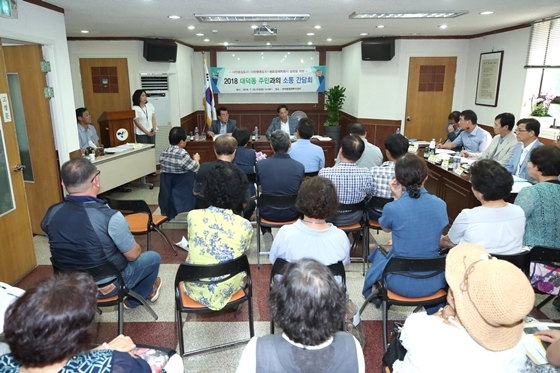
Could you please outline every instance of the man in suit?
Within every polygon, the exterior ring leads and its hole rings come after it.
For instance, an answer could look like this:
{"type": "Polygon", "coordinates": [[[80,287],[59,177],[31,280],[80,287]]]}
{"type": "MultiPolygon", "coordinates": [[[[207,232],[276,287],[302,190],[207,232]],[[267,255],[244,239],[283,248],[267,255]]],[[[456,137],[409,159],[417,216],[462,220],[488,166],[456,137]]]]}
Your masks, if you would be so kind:
{"type": "Polygon", "coordinates": [[[515,116],[510,113],[502,113],[495,117],[494,125],[493,127],[496,134],[487,149],[481,153],[477,152],[473,152],[461,151],[461,157],[469,157],[481,159],[492,159],[504,166],[509,162],[518,144],[517,138],[516,137],[512,130],[515,124],[515,116]]]}
{"type": "Polygon", "coordinates": [[[213,120],[208,133],[209,137],[213,137],[216,135],[220,135],[228,133],[232,133],[236,126],[236,120],[229,120],[229,113],[227,107],[219,107],[217,111],[218,120],[213,120]]]}
{"type": "Polygon", "coordinates": [[[289,135],[294,135],[297,128],[298,122],[298,118],[289,116],[289,111],[287,105],[281,104],[283,105],[279,105],[277,109],[278,117],[274,118],[266,132],[267,139],[269,138],[273,132],[277,130],[281,130],[285,132],[289,135]]]}
{"type": "Polygon", "coordinates": [[[540,132],[540,124],[536,119],[530,118],[523,119],[520,119],[517,123],[517,129],[513,131],[517,136],[517,140],[520,142],[515,149],[512,157],[505,167],[513,175],[534,183],[537,182],[529,176],[527,170],[527,163],[529,160],[529,156],[532,150],[543,145],[538,139],[538,136],[540,132]]]}

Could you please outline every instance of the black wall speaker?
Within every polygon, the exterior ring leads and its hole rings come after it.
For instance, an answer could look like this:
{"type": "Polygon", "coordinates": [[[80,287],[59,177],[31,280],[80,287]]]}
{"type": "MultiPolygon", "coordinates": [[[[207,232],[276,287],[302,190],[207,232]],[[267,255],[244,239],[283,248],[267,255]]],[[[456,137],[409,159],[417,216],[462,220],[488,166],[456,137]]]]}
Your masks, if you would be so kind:
{"type": "Polygon", "coordinates": [[[395,53],[395,38],[370,38],[362,41],[362,61],[390,61],[394,57],[395,53]]]}
{"type": "Polygon", "coordinates": [[[176,62],[177,50],[177,45],[174,40],[168,39],[145,39],[144,42],[143,55],[146,60],[152,62],[176,62]]]}

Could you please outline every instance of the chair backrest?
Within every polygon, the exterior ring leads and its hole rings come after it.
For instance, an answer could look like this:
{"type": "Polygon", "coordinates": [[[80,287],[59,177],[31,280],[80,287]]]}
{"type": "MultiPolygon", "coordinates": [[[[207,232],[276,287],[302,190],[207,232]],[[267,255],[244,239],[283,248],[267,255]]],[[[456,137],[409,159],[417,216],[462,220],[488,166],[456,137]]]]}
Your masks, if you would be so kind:
{"type": "Polygon", "coordinates": [[[360,211],[364,211],[365,205],[364,201],[362,201],[357,203],[351,204],[345,204],[339,203],[337,211],[338,209],[339,213],[341,211],[351,212],[360,211]]]}
{"type": "Polygon", "coordinates": [[[554,248],[542,246],[534,246],[530,251],[530,261],[536,263],[543,263],[545,264],[553,262],[557,263],[560,262],[560,248],[554,248]]]}
{"type": "Polygon", "coordinates": [[[382,212],[384,206],[388,203],[393,201],[395,199],[391,198],[389,199],[385,198],[377,197],[373,196],[367,204],[367,209],[373,209],[377,211],[382,212]]]}
{"type": "Polygon", "coordinates": [[[298,195],[282,195],[282,196],[263,194],[259,194],[257,198],[257,206],[261,207],[266,206],[278,210],[283,210],[288,209],[294,206],[298,195]]]}
{"type": "MultiPolygon", "coordinates": [[[[345,269],[342,261],[338,261],[338,262],[327,266],[334,276],[340,276],[342,280],[342,285],[346,286],[346,280],[345,269]]],[[[273,266],[271,270],[270,283],[272,285],[274,277],[275,276],[281,273],[285,265],[287,265],[289,262],[281,258],[277,258],[275,261],[273,266]]]]}
{"type": "Polygon", "coordinates": [[[319,171],[314,171],[316,172],[309,172],[304,174],[305,177],[311,177],[318,176],[319,171]]]}
{"type": "Polygon", "coordinates": [[[491,254],[498,259],[504,260],[509,262],[521,269],[524,274],[529,278],[530,273],[531,253],[530,251],[525,251],[515,254],[507,255],[491,254]]]}
{"type": "Polygon", "coordinates": [[[256,182],[256,173],[249,173],[247,174],[246,175],[248,180],[250,184],[255,184],[256,182]]]}
{"type": "Polygon", "coordinates": [[[186,263],[181,263],[177,271],[175,278],[175,289],[182,282],[190,282],[207,285],[220,283],[229,279],[240,273],[245,272],[246,276],[247,289],[246,294],[251,294],[252,287],[249,262],[246,255],[243,255],[233,260],[225,263],[206,265],[197,265],[186,263]]]}
{"type": "Polygon", "coordinates": [[[445,271],[445,262],[446,256],[440,256],[433,258],[421,258],[401,257],[395,256],[389,260],[383,272],[382,278],[384,284],[387,284],[387,275],[396,274],[418,279],[424,279],[436,276],[445,271]]]}
{"type": "Polygon", "coordinates": [[[149,215],[151,220],[152,213],[147,203],[143,200],[122,200],[106,197],[109,206],[110,208],[132,213],[145,213],[149,215]]]}

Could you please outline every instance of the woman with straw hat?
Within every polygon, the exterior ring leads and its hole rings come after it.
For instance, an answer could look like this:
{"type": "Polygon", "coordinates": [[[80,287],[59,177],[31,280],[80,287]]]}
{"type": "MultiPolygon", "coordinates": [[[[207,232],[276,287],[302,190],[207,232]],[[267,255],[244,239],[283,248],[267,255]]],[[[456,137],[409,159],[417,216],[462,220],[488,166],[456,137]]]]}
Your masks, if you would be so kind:
{"type": "Polygon", "coordinates": [[[522,339],[524,318],[533,307],[535,298],[531,285],[521,270],[509,262],[491,257],[485,249],[479,245],[465,243],[452,248],[447,256],[445,277],[449,286],[448,297],[448,305],[437,314],[429,316],[424,313],[415,313],[407,318],[401,333],[401,343],[408,350],[403,361],[396,361],[393,365],[393,372],[455,372],[493,372],[515,372],[522,371],[526,360],[525,349],[522,339]]]}

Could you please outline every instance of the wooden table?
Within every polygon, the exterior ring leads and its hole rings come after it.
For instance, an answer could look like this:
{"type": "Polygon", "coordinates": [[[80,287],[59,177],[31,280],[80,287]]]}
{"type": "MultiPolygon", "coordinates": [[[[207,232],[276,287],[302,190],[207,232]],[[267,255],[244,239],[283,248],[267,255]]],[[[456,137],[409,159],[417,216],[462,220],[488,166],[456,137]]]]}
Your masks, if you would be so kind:
{"type": "MultiPolygon", "coordinates": [[[[216,159],[214,151],[213,142],[210,138],[202,141],[187,141],[186,149],[191,156],[198,152],[201,158],[200,163],[210,162],[216,159]]],[[[334,150],[335,148],[335,140],[325,141],[320,141],[313,139],[311,142],[321,147],[325,154],[325,167],[330,167],[334,166],[335,156],[334,150]]],[[[254,149],[255,151],[264,153],[270,158],[273,154],[269,140],[264,136],[259,136],[259,139],[251,142],[247,146],[254,149]]]]}

